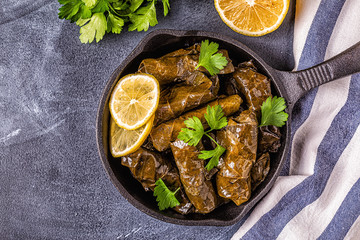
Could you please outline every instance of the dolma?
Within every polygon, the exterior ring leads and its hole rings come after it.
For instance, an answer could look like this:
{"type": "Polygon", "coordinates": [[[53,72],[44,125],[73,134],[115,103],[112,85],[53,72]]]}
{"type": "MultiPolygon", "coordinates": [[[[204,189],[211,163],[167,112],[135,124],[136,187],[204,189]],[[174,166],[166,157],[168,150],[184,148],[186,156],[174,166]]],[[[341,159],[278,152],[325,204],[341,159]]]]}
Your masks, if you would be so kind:
{"type": "Polygon", "coordinates": [[[233,78],[234,78],[241,93],[245,96],[248,107],[259,115],[260,113],[262,103],[271,95],[271,91],[270,80],[266,76],[261,74],[257,72],[255,67],[251,61],[240,64],[239,66],[233,74],[233,78]]]}
{"type": "Polygon", "coordinates": [[[203,73],[198,71],[196,71],[184,80],[187,81],[181,84],[177,84],[170,88],[163,90],[160,95],[160,101],[156,112],[155,119],[155,126],[162,122],[175,118],[179,116],[183,113],[187,111],[197,107],[202,104],[206,103],[216,98],[219,88],[219,81],[217,76],[215,76],[210,79],[203,73]]]}
{"type": "MultiPolygon", "coordinates": [[[[198,64],[200,51],[200,45],[196,44],[186,49],[180,49],[174,52],[172,52],[161,57],[156,59],[152,58],[144,59],[140,64],[138,70],[139,72],[151,74],[158,80],[160,85],[165,85],[173,82],[179,79],[183,79],[190,75],[195,69],[198,64]]],[[[218,52],[222,53],[227,58],[228,62],[227,66],[221,70],[219,74],[225,74],[229,73],[234,72],[234,67],[230,59],[226,50],[219,50],[218,52]]],[[[207,72],[206,68],[200,67],[198,71],[207,72]]]]}
{"type": "Polygon", "coordinates": [[[260,127],[259,136],[258,151],[259,153],[272,152],[277,152],[279,148],[281,145],[280,138],[281,140],[281,135],[280,130],[278,127],[270,125],[271,126],[264,126],[260,127]]]}
{"type": "MultiPolygon", "coordinates": [[[[151,140],[155,149],[161,152],[169,148],[170,146],[170,142],[175,141],[181,129],[186,127],[184,121],[190,118],[195,116],[199,118],[201,122],[205,125],[207,120],[203,117],[205,115],[207,106],[188,112],[175,119],[165,122],[153,128],[150,133],[151,140]]],[[[209,103],[210,106],[220,105],[222,108],[225,116],[229,116],[237,112],[243,100],[237,95],[233,95],[228,97],[220,99],[215,100],[209,103]]]]}
{"type": "Polygon", "coordinates": [[[262,182],[263,182],[265,178],[268,174],[270,169],[270,157],[269,153],[264,153],[257,159],[251,170],[251,181],[252,191],[262,182]]]}
{"type": "Polygon", "coordinates": [[[212,138],[209,138],[209,137],[205,135],[201,138],[201,142],[205,149],[206,150],[211,150],[217,147],[216,143],[211,139],[216,139],[216,135],[215,132],[209,132],[208,135],[212,138]]]}
{"type": "MultiPolygon", "coordinates": [[[[200,144],[203,146],[204,150],[212,150],[216,148],[217,146],[215,142],[205,135],[204,135],[201,140],[200,144]]],[[[213,178],[218,171],[218,168],[214,167],[209,172],[208,170],[205,177],[209,180],[213,178]]],[[[209,132],[208,134],[212,139],[216,139],[216,136],[214,132],[209,132]]]]}
{"type": "Polygon", "coordinates": [[[196,209],[196,212],[203,213],[203,214],[208,213],[215,209],[217,202],[217,197],[211,181],[206,179],[207,170],[204,168],[205,164],[204,160],[198,158],[199,152],[198,148],[194,146],[190,146],[186,143],[179,139],[171,143],[171,148],[177,167],[179,170],[180,178],[185,190],[187,196],[196,209]]]}
{"type": "Polygon", "coordinates": [[[223,130],[217,132],[217,140],[220,145],[226,148],[226,152],[223,158],[223,163],[219,166],[220,170],[217,174],[216,179],[217,190],[219,195],[224,198],[230,199],[237,205],[247,201],[251,195],[251,180],[250,171],[256,159],[258,127],[256,116],[254,112],[250,110],[245,110],[236,119],[229,119],[228,124],[223,130]]]}
{"type": "Polygon", "coordinates": [[[161,178],[164,182],[171,190],[175,190],[180,187],[180,189],[176,196],[180,203],[181,204],[172,209],[182,214],[186,214],[192,212],[192,205],[189,200],[186,196],[180,180],[179,174],[176,168],[166,159],[162,155],[151,151],[141,148],[135,152],[127,156],[121,158],[121,164],[129,168],[134,178],[140,182],[145,190],[146,191],[154,191],[156,181],[161,178]]]}
{"type": "Polygon", "coordinates": [[[230,77],[231,78],[220,78],[220,91],[224,92],[228,96],[236,94],[241,95],[240,91],[234,78],[230,77]]]}

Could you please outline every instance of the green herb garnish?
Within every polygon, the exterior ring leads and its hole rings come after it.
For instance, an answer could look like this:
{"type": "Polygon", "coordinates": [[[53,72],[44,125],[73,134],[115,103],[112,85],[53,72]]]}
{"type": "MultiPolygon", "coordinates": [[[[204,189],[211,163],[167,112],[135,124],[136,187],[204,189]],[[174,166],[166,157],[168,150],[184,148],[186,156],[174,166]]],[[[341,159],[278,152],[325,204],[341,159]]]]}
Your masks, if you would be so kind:
{"type": "MultiPolygon", "coordinates": [[[[217,145],[217,147],[213,150],[206,151],[206,150],[200,152],[202,153],[198,155],[199,159],[203,159],[205,160],[211,158],[205,167],[209,172],[210,170],[218,165],[220,156],[227,150],[211,138],[217,145]]],[[[208,134],[207,136],[209,137],[208,134]]]]}
{"type": "Polygon", "coordinates": [[[149,27],[150,26],[154,26],[158,24],[158,22],[156,16],[156,10],[155,6],[156,0],[152,0],[149,4],[145,6],[140,8],[135,12],[131,14],[130,15],[130,21],[132,22],[129,26],[128,30],[131,31],[137,30],[138,31],[147,31],[149,27]]]}
{"type": "Polygon", "coordinates": [[[210,128],[206,133],[202,124],[200,120],[196,117],[190,118],[184,121],[187,128],[182,128],[178,136],[179,139],[187,143],[191,146],[196,146],[204,135],[213,141],[217,146],[214,150],[205,150],[201,151],[198,157],[205,160],[210,159],[205,168],[209,171],[214,167],[218,165],[219,160],[220,156],[224,153],[226,149],[217,143],[208,133],[214,130],[219,130],[227,125],[227,120],[224,114],[220,105],[217,105],[211,108],[208,104],[207,111],[204,116],[210,128]]]}
{"type": "Polygon", "coordinates": [[[102,13],[94,13],[91,18],[87,19],[83,19],[81,18],[76,21],[76,24],[81,27],[80,30],[80,41],[83,43],[87,43],[87,42],[91,43],[94,39],[96,36],[96,42],[99,42],[103,37],[106,31],[107,27],[107,21],[105,15],[102,13]]]}
{"type": "Polygon", "coordinates": [[[210,74],[210,75],[214,75],[219,73],[227,64],[228,62],[226,58],[221,53],[217,53],[218,51],[219,44],[212,42],[209,43],[209,39],[201,42],[200,54],[199,58],[199,62],[196,68],[196,69],[202,66],[206,68],[210,74]]]}
{"type": "Polygon", "coordinates": [[[170,5],[169,0],[162,0],[164,12],[164,16],[167,16],[168,12],[170,8],[170,5]]]}
{"type": "MultiPolygon", "coordinates": [[[[106,33],[104,32],[111,33],[120,34],[126,23],[129,23],[128,31],[147,31],[150,26],[154,26],[158,23],[156,15],[156,6],[157,0],[75,0],[57,0],[61,5],[58,15],[60,19],[70,20],[80,26],[80,41],[83,43],[91,42],[96,38],[96,42],[100,41],[106,33]]],[[[169,0],[162,0],[164,13],[164,17],[168,14],[170,7],[169,0]]]]}
{"type": "Polygon", "coordinates": [[[283,126],[288,119],[288,114],[284,112],[285,108],[286,110],[285,99],[281,97],[274,96],[273,98],[269,97],[263,103],[261,107],[261,123],[259,127],[263,126],[272,125],[279,127],[283,126]]]}
{"type": "Polygon", "coordinates": [[[215,105],[214,107],[210,107],[208,104],[207,109],[207,113],[204,114],[204,116],[211,130],[218,130],[226,126],[227,126],[228,123],[226,117],[224,117],[224,114],[220,105],[215,105]]]}
{"type": "Polygon", "coordinates": [[[154,188],[154,192],[153,195],[157,197],[156,199],[158,203],[159,209],[162,210],[169,208],[172,208],[180,204],[175,195],[180,188],[179,188],[173,192],[174,191],[169,190],[168,188],[162,180],[160,177],[156,182],[155,185],[157,186],[154,188]]]}
{"type": "Polygon", "coordinates": [[[199,142],[205,133],[204,130],[203,126],[199,118],[195,117],[185,120],[184,122],[187,128],[182,128],[178,136],[179,139],[182,140],[187,143],[191,146],[196,146],[199,142]]]}

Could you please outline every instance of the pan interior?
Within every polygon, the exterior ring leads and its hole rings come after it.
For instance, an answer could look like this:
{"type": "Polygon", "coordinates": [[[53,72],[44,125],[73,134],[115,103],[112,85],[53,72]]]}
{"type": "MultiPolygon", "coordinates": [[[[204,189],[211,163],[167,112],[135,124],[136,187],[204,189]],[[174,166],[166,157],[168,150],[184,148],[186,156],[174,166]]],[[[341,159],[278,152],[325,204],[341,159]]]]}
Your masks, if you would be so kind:
{"type": "MultiPolygon", "coordinates": [[[[282,145],[278,153],[271,155],[271,166],[269,174],[263,182],[252,193],[250,200],[242,205],[238,206],[231,202],[217,208],[212,212],[206,215],[195,213],[186,215],[182,215],[172,210],[159,211],[155,199],[152,195],[152,192],[145,192],[140,183],[132,177],[128,168],[121,165],[121,161],[112,157],[109,151],[108,142],[109,111],[108,104],[109,97],[118,79],[127,74],[136,72],[141,61],[146,58],[156,58],[178,49],[187,47],[206,39],[217,42],[221,49],[227,49],[235,67],[239,63],[252,59],[259,72],[271,78],[272,80],[271,70],[259,57],[244,46],[238,42],[207,35],[199,36],[199,34],[194,36],[176,36],[169,34],[159,34],[153,36],[147,41],[141,43],[132,53],[115,71],[109,81],[100,105],[104,108],[99,110],[98,128],[99,134],[98,140],[99,149],[103,164],[115,186],[128,201],[141,210],[146,213],[161,220],[177,224],[192,225],[214,225],[221,226],[234,224],[244,216],[269,190],[273,184],[280,170],[285,149],[285,142],[287,138],[287,132],[288,124],[281,129],[282,137],[282,145]]],[[[272,84],[272,91],[273,95],[281,96],[276,84],[272,84]]]]}

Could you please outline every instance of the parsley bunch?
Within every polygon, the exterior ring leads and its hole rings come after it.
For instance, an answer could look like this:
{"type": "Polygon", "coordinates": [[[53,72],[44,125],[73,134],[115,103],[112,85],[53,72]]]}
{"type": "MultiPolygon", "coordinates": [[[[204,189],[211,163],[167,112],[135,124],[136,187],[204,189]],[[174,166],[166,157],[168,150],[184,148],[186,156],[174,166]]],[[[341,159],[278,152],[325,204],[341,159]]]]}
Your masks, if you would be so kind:
{"type": "Polygon", "coordinates": [[[198,157],[205,160],[211,158],[205,167],[209,171],[214,167],[218,165],[219,160],[220,156],[224,153],[226,149],[217,143],[208,133],[214,130],[219,130],[224,127],[228,124],[226,117],[224,117],[224,114],[220,105],[216,105],[215,107],[210,107],[208,104],[207,109],[207,113],[203,114],[210,128],[208,131],[204,131],[204,128],[199,118],[195,117],[189,119],[184,121],[187,128],[182,128],[178,136],[179,139],[187,143],[191,146],[196,146],[204,135],[213,141],[218,146],[212,150],[205,150],[201,151],[198,157]]]}
{"type": "MultiPolygon", "coordinates": [[[[97,43],[102,39],[105,34],[105,32],[110,33],[120,34],[125,24],[128,23],[128,31],[147,31],[150,26],[154,26],[158,23],[156,15],[156,6],[157,0],[58,0],[61,5],[58,15],[60,19],[65,19],[75,23],[82,28],[80,28],[80,41],[83,43],[91,43],[95,38],[97,43]]],[[[166,16],[170,8],[169,0],[162,0],[164,16],[166,16]]]]}

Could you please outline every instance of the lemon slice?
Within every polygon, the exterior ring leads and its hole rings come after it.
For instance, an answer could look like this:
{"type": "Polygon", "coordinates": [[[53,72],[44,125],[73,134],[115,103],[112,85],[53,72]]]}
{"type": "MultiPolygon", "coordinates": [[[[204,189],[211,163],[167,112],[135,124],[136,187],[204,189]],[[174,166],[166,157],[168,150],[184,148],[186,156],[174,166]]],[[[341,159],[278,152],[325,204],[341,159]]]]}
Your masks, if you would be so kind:
{"type": "Polygon", "coordinates": [[[214,0],[215,7],[224,23],[228,25],[233,30],[241,34],[249,36],[261,36],[269,33],[277,29],[283,21],[288,11],[290,0],[214,0]]]}
{"type": "Polygon", "coordinates": [[[154,119],[154,114],[147,123],[143,126],[135,130],[127,130],[119,127],[111,117],[110,124],[110,151],[113,157],[119,157],[127,155],[136,151],[143,143],[148,136],[152,128],[154,119]]]}
{"type": "Polygon", "coordinates": [[[158,105],[160,92],[158,82],[152,75],[141,73],[131,74],[125,76],[121,79],[119,81],[115,87],[110,98],[109,104],[110,112],[113,118],[118,126],[128,130],[133,130],[145,125],[152,116],[156,110],[158,105]]]}

